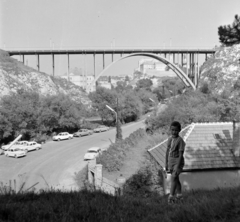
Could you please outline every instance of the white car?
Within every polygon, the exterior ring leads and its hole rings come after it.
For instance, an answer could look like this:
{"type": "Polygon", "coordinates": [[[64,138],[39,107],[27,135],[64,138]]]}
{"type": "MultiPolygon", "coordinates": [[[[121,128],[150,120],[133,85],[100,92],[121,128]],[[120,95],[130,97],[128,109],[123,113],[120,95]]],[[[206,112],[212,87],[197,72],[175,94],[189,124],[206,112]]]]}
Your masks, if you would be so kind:
{"type": "Polygon", "coordinates": [[[42,145],[34,141],[29,141],[31,142],[27,142],[25,145],[19,146],[18,145],[19,149],[26,151],[26,152],[34,150],[38,150],[42,148],[42,145]]]}
{"type": "Polygon", "coordinates": [[[101,148],[97,147],[93,147],[89,148],[87,152],[84,156],[84,160],[91,160],[95,158],[102,152],[101,148]]]}
{"type": "Polygon", "coordinates": [[[11,148],[5,151],[4,153],[6,157],[13,157],[17,158],[19,157],[26,156],[26,154],[27,152],[20,149],[21,148],[16,147],[15,148],[11,148]]]}
{"type": "Polygon", "coordinates": [[[12,142],[7,143],[9,144],[3,145],[2,145],[1,149],[3,150],[7,150],[9,146],[10,146],[12,142]]]}
{"type": "Polygon", "coordinates": [[[110,130],[109,129],[109,127],[105,126],[100,126],[96,128],[92,131],[97,132],[102,132],[110,130]]]}
{"type": "Polygon", "coordinates": [[[79,129],[78,132],[74,133],[73,136],[78,137],[84,136],[91,135],[93,134],[93,130],[85,129],[79,129]]]}
{"type": "Polygon", "coordinates": [[[24,141],[20,141],[16,142],[16,145],[24,146],[28,144],[28,141],[22,140],[24,141]]]}
{"type": "MultiPolygon", "coordinates": [[[[22,146],[27,145],[28,141],[18,141],[13,145],[10,147],[13,148],[17,146],[18,147],[22,146]]],[[[10,145],[11,145],[12,142],[10,142],[6,145],[2,146],[3,151],[4,150],[8,150],[10,145]]]]}
{"type": "Polygon", "coordinates": [[[69,134],[68,132],[63,132],[61,133],[57,134],[59,135],[53,136],[53,138],[51,139],[59,141],[69,139],[73,139],[73,134],[69,134]]]}

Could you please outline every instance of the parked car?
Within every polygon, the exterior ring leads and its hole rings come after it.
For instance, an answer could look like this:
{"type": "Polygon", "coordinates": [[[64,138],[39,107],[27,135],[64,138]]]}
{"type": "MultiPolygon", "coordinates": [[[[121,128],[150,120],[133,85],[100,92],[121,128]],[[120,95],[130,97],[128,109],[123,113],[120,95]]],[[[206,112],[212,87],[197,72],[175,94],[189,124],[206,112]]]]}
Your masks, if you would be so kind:
{"type": "Polygon", "coordinates": [[[4,154],[4,150],[0,149],[0,155],[3,155],[4,154]]]}
{"type": "Polygon", "coordinates": [[[92,135],[93,134],[93,130],[85,129],[80,129],[75,133],[74,132],[73,136],[78,137],[89,135],[92,135]]]}
{"type": "Polygon", "coordinates": [[[2,145],[1,149],[3,150],[7,150],[10,145],[12,142],[10,142],[4,145],[2,145]]]}
{"type": "Polygon", "coordinates": [[[17,158],[19,157],[26,156],[26,154],[27,152],[23,150],[19,149],[21,148],[15,147],[13,148],[11,148],[5,151],[4,153],[6,157],[13,157],[17,158]]]}
{"type": "Polygon", "coordinates": [[[60,133],[57,135],[52,137],[54,138],[51,139],[59,141],[68,139],[72,139],[73,138],[73,134],[69,134],[68,132],[64,132],[60,133]]]}
{"type": "Polygon", "coordinates": [[[97,147],[93,147],[89,148],[87,152],[84,156],[84,160],[91,160],[95,158],[102,152],[101,148],[97,147]]]}
{"type": "Polygon", "coordinates": [[[19,149],[26,151],[26,152],[34,150],[38,150],[42,148],[42,145],[34,141],[30,141],[29,143],[28,141],[26,145],[19,146],[19,149]]]}
{"type": "Polygon", "coordinates": [[[94,129],[93,131],[97,133],[98,132],[102,132],[110,130],[109,129],[109,127],[105,126],[101,125],[103,126],[100,126],[94,129]]]}
{"type": "MultiPolygon", "coordinates": [[[[21,145],[19,146],[25,145],[29,142],[27,141],[18,141],[13,145],[12,144],[11,148],[15,147],[21,145]]],[[[8,150],[9,146],[11,145],[12,141],[7,144],[2,146],[3,151],[4,150],[8,150]]]]}

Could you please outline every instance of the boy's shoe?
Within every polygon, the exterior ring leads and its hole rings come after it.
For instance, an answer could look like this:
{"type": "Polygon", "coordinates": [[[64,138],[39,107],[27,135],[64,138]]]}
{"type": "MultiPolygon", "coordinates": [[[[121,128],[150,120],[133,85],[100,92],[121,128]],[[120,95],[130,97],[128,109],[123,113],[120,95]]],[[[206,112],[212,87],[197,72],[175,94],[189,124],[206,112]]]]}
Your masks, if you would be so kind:
{"type": "Polygon", "coordinates": [[[169,196],[168,199],[168,204],[172,204],[175,203],[175,199],[174,196],[169,196]]]}
{"type": "Polygon", "coordinates": [[[178,195],[177,193],[176,198],[176,202],[181,203],[183,202],[183,198],[182,194],[178,195]]]}

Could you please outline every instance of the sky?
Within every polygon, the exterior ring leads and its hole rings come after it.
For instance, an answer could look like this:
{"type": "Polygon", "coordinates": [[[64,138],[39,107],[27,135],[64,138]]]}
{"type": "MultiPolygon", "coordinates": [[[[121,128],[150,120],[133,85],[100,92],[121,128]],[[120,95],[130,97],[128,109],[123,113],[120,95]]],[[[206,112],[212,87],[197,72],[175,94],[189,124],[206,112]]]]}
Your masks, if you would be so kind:
{"type": "MultiPolygon", "coordinates": [[[[240,15],[240,0],[194,0],[0,0],[0,49],[6,50],[63,49],[98,49],[125,48],[142,49],[146,48],[175,49],[210,49],[219,44],[218,35],[218,26],[232,23],[236,14],[240,15]]],[[[121,74],[131,74],[138,64],[139,57],[127,59],[117,63],[108,70],[108,74],[116,75],[121,74]]],[[[86,57],[85,56],[70,56],[70,68],[76,67],[81,68],[88,74],[93,73],[93,59],[90,55],[86,57]]],[[[55,60],[56,72],[58,76],[67,72],[67,56],[57,56],[55,60]]],[[[51,73],[51,56],[40,56],[40,63],[41,71],[51,73]]],[[[36,68],[36,58],[33,56],[29,56],[25,59],[30,67],[36,68]]],[[[103,68],[100,56],[97,60],[97,73],[103,68]]],[[[106,57],[106,62],[110,65],[110,58],[106,57]]],[[[17,59],[21,59],[18,55],[17,59]]]]}

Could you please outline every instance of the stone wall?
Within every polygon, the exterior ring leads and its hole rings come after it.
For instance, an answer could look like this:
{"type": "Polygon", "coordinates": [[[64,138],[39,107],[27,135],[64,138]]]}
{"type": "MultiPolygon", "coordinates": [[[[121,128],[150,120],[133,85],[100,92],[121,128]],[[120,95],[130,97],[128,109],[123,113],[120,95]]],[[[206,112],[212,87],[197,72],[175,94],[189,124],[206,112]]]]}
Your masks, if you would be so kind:
{"type": "Polygon", "coordinates": [[[118,195],[120,192],[120,186],[112,181],[108,180],[108,179],[103,177],[102,169],[102,165],[100,164],[96,164],[96,159],[95,159],[88,162],[88,179],[89,183],[93,185],[95,188],[96,189],[101,190],[106,193],[113,195],[118,195]]]}

